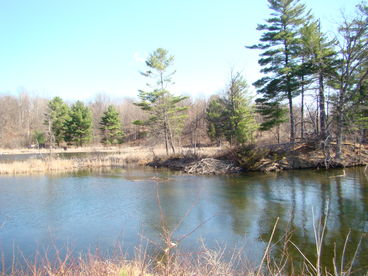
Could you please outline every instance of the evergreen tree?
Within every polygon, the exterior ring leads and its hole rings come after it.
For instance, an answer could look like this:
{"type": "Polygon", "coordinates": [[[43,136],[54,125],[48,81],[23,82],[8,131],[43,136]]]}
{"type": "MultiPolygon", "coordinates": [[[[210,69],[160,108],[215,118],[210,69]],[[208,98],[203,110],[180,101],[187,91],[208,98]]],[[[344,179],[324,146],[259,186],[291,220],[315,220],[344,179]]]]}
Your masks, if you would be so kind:
{"type": "Polygon", "coordinates": [[[73,143],[78,146],[82,146],[87,143],[91,141],[92,127],[92,116],[91,112],[88,107],[84,105],[81,101],[77,101],[76,103],[72,105],[70,112],[70,117],[68,121],[66,121],[66,142],[73,143]]]}
{"type": "Polygon", "coordinates": [[[54,97],[48,104],[48,110],[45,116],[45,123],[48,127],[48,139],[51,147],[54,141],[58,146],[65,141],[66,121],[70,119],[69,114],[70,111],[68,106],[63,101],[60,97],[54,97]]]}
{"type": "Polygon", "coordinates": [[[264,101],[264,99],[258,99],[256,100],[257,106],[257,112],[263,116],[263,120],[264,120],[261,124],[259,129],[262,131],[266,131],[271,129],[276,126],[277,128],[277,143],[280,143],[280,125],[285,122],[287,121],[287,117],[288,109],[277,101],[264,101]]]}
{"type": "MultiPolygon", "coordinates": [[[[258,49],[263,51],[260,56],[259,63],[263,68],[261,72],[267,75],[254,83],[262,97],[258,102],[260,104],[259,109],[265,108],[268,115],[279,114],[280,107],[279,103],[286,99],[288,102],[290,126],[290,141],[294,142],[295,138],[295,122],[293,108],[293,98],[299,94],[300,83],[296,73],[299,60],[298,58],[299,42],[299,30],[304,23],[308,16],[305,13],[305,6],[299,3],[299,0],[268,0],[272,12],[270,18],[266,20],[267,24],[262,24],[258,25],[257,30],[264,32],[260,39],[261,43],[250,47],[252,49],[258,49]],[[275,108],[275,110],[270,109],[275,108]]],[[[279,118],[268,120],[267,125],[276,124],[283,120],[279,118]]]]}
{"type": "Polygon", "coordinates": [[[252,109],[250,105],[250,99],[248,95],[247,97],[248,86],[246,82],[239,72],[235,74],[233,76],[232,74],[229,86],[226,91],[225,96],[223,99],[225,109],[224,110],[224,115],[226,124],[225,133],[225,138],[229,141],[230,145],[237,144],[242,144],[251,141],[254,133],[258,127],[252,114],[252,109]]]}
{"type": "Polygon", "coordinates": [[[215,96],[210,99],[208,106],[206,110],[207,129],[207,133],[211,141],[216,141],[218,147],[221,145],[221,141],[224,136],[224,129],[225,119],[223,115],[225,107],[223,101],[217,96],[215,96]]]}
{"type": "Polygon", "coordinates": [[[153,79],[153,83],[148,85],[153,90],[149,91],[139,91],[140,102],[135,104],[150,115],[149,119],[146,122],[138,121],[133,122],[138,125],[146,125],[149,129],[151,135],[164,139],[165,146],[167,155],[169,152],[169,146],[175,154],[174,139],[175,134],[180,134],[185,116],[183,113],[187,108],[179,105],[186,97],[182,96],[174,96],[167,89],[168,85],[172,83],[171,79],[175,71],[171,72],[167,72],[173,63],[174,57],[169,55],[167,50],[158,47],[149,57],[146,62],[148,69],[147,71],[142,73],[145,77],[153,79]]]}
{"type": "Polygon", "coordinates": [[[359,88],[359,92],[357,96],[354,100],[355,104],[355,108],[354,108],[349,111],[352,111],[353,122],[355,122],[357,126],[357,128],[360,133],[361,137],[360,142],[363,143],[367,143],[368,141],[368,80],[364,80],[359,88]]]}
{"type": "Polygon", "coordinates": [[[239,72],[235,74],[231,76],[230,83],[223,97],[217,97],[211,100],[207,109],[208,130],[208,134],[213,141],[215,139],[220,140],[223,135],[230,144],[230,145],[241,144],[251,141],[254,133],[258,127],[252,114],[252,109],[250,105],[250,100],[247,96],[247,83],[239,72]]]}
{"type": "Polygon", "coordinates": [[[46,137],[44,132],[35,130],[33,136],[33,140],[36,144],[38,148],[46,146],[45,145],[46,141],[46,137]]]}
{"type": "Polygon", "coordinates": [[[325,89],[326,82],[332,78],[335,74],[336,65],[336,53],[333,48],[336,42],[333,40],[329,41],[320,29],[320,23],[317,21],[312,21],[304,26],[301,30],[301,52],[303,56],[302,76],[308,75],[311,77],[311,81],[317,81],[318,95],[319,125],[320,137],[322,140],[326,139],[327,133],[327,117],[325,103],[326,102],[325,89]]]}
{"type": "Polygon", "coordinates": [[[123,143],[124,133],[122,130],[121,122],[119,113],[118,112],[113,105],[109,105],[106,111],[104,112],[100,122],[100,129],[102,134],[102,138],[101,142],[104,144],[119,144],[123,143]]]}

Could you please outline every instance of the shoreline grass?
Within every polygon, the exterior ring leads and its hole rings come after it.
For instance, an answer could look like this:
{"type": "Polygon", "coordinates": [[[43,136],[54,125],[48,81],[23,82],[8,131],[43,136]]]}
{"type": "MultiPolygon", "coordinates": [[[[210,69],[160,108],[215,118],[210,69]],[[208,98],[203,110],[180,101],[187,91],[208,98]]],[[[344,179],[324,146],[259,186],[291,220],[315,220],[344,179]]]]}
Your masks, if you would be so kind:
{"type": "MultiPolygon", "coordinates": [[[[107,151],[94,149],[94,151],[86,151],[72,152],[75,153],[87,153],[87,156],[83,156],[71,158],[60,157],[56,151],[51,155],[45,153],[41,153],[41,158],[34,158],[22,160],[18,160],[3,162],[0,161],[0,175],[33,174],[47,174],[76,171],[84,169],[135,166],[144,166],[151,162],[157,158],[168,158],[174,155],[167,156],[163,148],[158,148],[128,147],[126,148],[115,149],[115,151],[107,151]]],[[[195,152],[200,156],[212,156],[218,153],[218,148],[205,148],[195,152]]],[[[180,155],[184,155],[193,153],[191,149],[180,149],[180,155]]],[[[40,152],[34,151],[29,154],[39,154],[40,152]]],[[[19,152],[16,154],[24,154],[19,152]]]]}
{"type": "MultiPolygon", "coordinates": [[[[31,174],[46,174],[75,171],[85,169],[134,166],[143,166],[148,165],[182,170],[186,166],[188,162],[197,161],[203,158],[212,158],[226,160],[239,167],[247,171],[259,171],[263,172],[289,170],[296,169],[314,169],[325,168],[326,161],[322,156],[320,150],[313,150],[307,149],[307,144],[300,144],[295,151],[294,149],[280,153],[279,150],[247,147],[237,149],[213,147],[194,148],[178,148],[176,154],[167,155],[165,149],[161,147],[145,147],[141,146],[137,147],[132,146],[124,147],[100,147],[76,148],[66,151],[61,149],[53,150],[53,154],[44,149],[40,151],[36,150],[27,150],[27,153],[17,150],[13,151],[12,153],[4,154],[5,158],[2,159],[0,154],[0,175],[31,174]],[[7,154],[15,155],[36,154],[39,156],[28,159],[21,155],[22,160],[16,160],[12,161],[6,158],[7,154]],[[64,153],[75,155],[74,157],[63,155],[64,153]]],[[[335,168],[361,166],[367,166],[368,162],[368,149],[355,154],[356,147],[347,146],[344,150],[344,158],[341,160],[330,160],[326,168],[335,168]]]]}
{"type": "MultiPolygon", "coordinates": [[[[11,263],[7,268],[2,257],[0,276],[41,276],[45,275],[54,276],[157,276],[172,276],[176,275],[189,276],[215,276],[238,275],[248,276],[305,275],[347,276],[352,275],[367,275],[367,265],[360,267],[355,266],[355,260],[359,251],[360,243],[356,246],[354,255],[348,258],[344,255],[350,235],[348,235],[342,252],[335,252],[333,259],[333,267],[326,267],[321,263],[324,230],[315,228],[316,237],[315,244],[316,250],[315,255],[312,259],[308,259],[301,248],[292,242],[290,234],[285,234],[282,240],[275,241],[274,232],[269,236],[269,241],[265,243],[265,247],[262,259],[257,262],[251,262],[243,253],[243,248],[228,248],[224,245],[214,249],[207,248],[203,241],[200,248],[194,252],[187,252],[170,245],[172,241],[163,239],[163,245],[153,254],[148,254],[147,245],[135,247],[135,253],[133,259],[128,259],[120,247],[112,257],[103,257],[99,248],[85,254],[79,253],[77,258],[69,248],[64,250],[54,246],[52,250],[47,250],[44,255],[36,252],[35,256],[25,257],[22,253],[13,255],[11,263]],[[298,260],[290,254],[290,247],[296,247],[300,255],[298,260]],[[280,252],[278,257],[274,255],[274,245],[281,243],[282,252],[280,252]]],[[[277,221],[274,226],[276,230],[277,221]]],[[[323,225],[318,225],[323,228],[323,225]]]]}

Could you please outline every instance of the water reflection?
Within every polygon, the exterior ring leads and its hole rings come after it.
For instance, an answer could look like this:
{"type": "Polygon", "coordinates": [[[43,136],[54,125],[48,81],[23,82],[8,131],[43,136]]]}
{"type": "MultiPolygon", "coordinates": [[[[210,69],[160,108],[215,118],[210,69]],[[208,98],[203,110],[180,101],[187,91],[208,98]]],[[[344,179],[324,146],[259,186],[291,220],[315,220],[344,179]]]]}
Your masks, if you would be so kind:
{"type": "MultiPolygon", "coordinates": [[[[331,267],[335,249],[338,267],[346,235],[351,231],[345,259],[350,260],[363,233],[364,226],[368,220],[368,178],[363,168],[347,169],[345,177],[336,177],[341,171],[298,171],[269,174],[253,173],[240,176],[194,176],[175,174],[167,171],[122,169],[80,172],[61,176],[34,176],[0,177],[0,227],[0,245],[5,257],[5,263],[10,262],[14,243],[26,256],[31,256],[36,249],[49,246],[51,236],[57,245],[71,244],[75,252],[84,251],[97,246],[102,250],[110,250],[119,239],[128,255],[133,256],[134,247],[143,241],[149,242],[153,251],[162,245],[161,241],[164,234],[161,222],[163,217],[164,225],[182,249],[196,251],[200,245],[199,241],[202,237],[210,248],[216,248],[218,243],[225,244],[230,248],[244,246],[244,252],[252,262],[258,263],[274,226],[275,220],[279,218],[272,251],[276,260],[281,260],[283,256],[285,233],[292,233],[291,240],[300,247],[312,261],[316,253],[313,221],[328,216],[323,251],[323,264],[331,267]]],[[[363,238],[356,261],[359,267],[367,267],[368,253],[367,239],[363,238]]],[[[289,244],[289,257],[300,264],[302,258],[295,248],[289,244]]]]}

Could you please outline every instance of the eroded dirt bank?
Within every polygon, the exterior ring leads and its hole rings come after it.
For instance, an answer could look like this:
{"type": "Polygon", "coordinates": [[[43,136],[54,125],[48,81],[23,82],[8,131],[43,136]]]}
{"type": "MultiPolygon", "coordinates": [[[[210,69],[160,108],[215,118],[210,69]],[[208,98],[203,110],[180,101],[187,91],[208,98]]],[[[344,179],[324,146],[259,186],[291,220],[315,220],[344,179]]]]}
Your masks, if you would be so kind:
{"type": "Polygon", "coordinates": [[[299,169],[312,169],[363,166],[368,164],[368,145],[353,144],[345,143],[343,149],[343,155],[341,159],[335,159],[336,148],[332,143],[328,149],[318,147],[314,144],[310,143],[306,143],[290,144],[284,144],[258,147],[250,146],[226,151],[211,157],[201,156],[180,156],[157,158],[147,164],[150,166],[167,168],[193,174],[226,174],[239,173],[243,171],[260,171],[264,172],[288,170],[299,169]]]}

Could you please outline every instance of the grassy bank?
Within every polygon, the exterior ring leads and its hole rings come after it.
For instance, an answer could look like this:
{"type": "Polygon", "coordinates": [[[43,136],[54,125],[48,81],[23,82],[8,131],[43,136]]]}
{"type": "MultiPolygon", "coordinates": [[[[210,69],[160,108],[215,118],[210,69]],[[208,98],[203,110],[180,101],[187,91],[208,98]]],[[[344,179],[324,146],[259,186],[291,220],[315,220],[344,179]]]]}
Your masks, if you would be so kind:
{"type": "Polygon", "coordinates": [[[343,147],[343,158],[339,160],[335,159],[335,144],[326,151],[311,143],[288,143],[267,146],[257,146],[251,145],[233,149],[210,147],[197,149],[183,148],[177,149],[178,153],[167,156],[164,148],[139,147],[109,148],[104,147],[86,148],[75,148],[67,151],[70,153],[86,153],[86,156],[71,158],[62,157],[61,153],[66,153],[61,149],[55,150],[51,157],[47,151],[29,150],[14,150],[7,153],[12,155],[23,154],[37,154],[43,157],[38,159],[27,159],[22,161],[0,162],[0,175],[9,174],[19,174],[54,173],[96,168],[109,167],[139,166],[148,165],[155,167],[162,167],[197,174],[226,174],[242,170],[249,171],[276,171],[296,169],[311,169],[360,166],[368,164],[368,145],[346,143],[343,147]]]}
{"type": "MultiPolygon", "coordinates": [[[[55,151],[51,154],[28,149],[26,153],[20,150],[15,150],[10,153],[14,155],[21,154],[38,154],[41,158],[26,159],[20,161],[0,162],[0,175],[27,174],[41,174],[56,173],[96,168],[109,167],[123,167],[131,165],[136,166],[143,166],[157,159],[168,159],[165,150],[161,148],[133,147],[127,147],[125,148],[89,148],[84,151],[77,149],[67,152],[76,153],[91,153],[85,156],[69,158],[62,157],[58,154],[65,153],[60,149],[55,151]]],[[[203,148],[196,151],[196,156],[211,156],[217,153],[219,149],[215,148],[203,148]]],[[[179,149],[179,153],[174,156],[177,158],[182,158],[192,154],[192,149],[179,149]]]]}
{"type": "MultiPolygon", "coordinates": [[[[27,261],[25,265],[18,267],[15,265],[0,273],[1,276],[9,275],[12,276],[20,275],[29,276],[39,276],[44,275],[57,276],[74,276],[78,275],[82,276],[100,276],[104,275],[119,276],[142,276],[165,275],[223,275],[255,275],[255,269],[246,264],[240,264],[241,259],[236,255],[230,260],[225,261],[223,255],[224,251],[215,251],[204,248],[199,255],[182,257],[162,254],[152,258],[145,255],[140,255],[134,260],[128,260],[117,257],[109,259],[105,259],[97,254],[89,254],[86,256],[74,259],[69,255],[59,256],[58,260],[53,263],[46,257],[42,258],[38,258],[36,262],[33,260],[27,261]]],[[[258,275],[272,275],[269,273],[261,273],[258,275]]]]}

